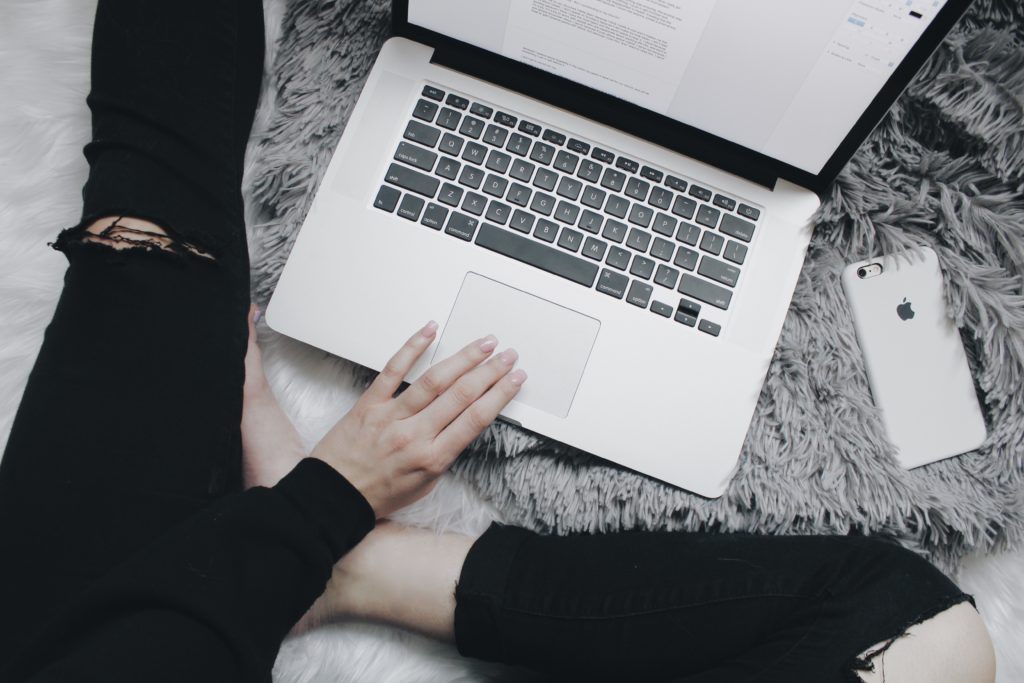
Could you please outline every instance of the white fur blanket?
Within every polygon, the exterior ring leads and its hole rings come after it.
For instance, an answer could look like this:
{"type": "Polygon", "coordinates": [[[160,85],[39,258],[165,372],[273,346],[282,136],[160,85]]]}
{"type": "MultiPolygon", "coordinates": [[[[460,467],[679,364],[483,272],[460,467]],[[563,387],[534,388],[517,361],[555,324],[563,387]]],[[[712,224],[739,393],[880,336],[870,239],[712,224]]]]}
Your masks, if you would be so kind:
{"type": "MultiPolygon", "coordinates": [[[[65,260],[45,245],[59,229],[78,220],[80,189],[87,170],[80,151],[90,132],[84,99],[87,92],[90,37],[95,0],[4,0],[0,5],[0,246],[0,383],[0,445],[5,444],[13,416],[46,325],[57,301],[65,260]]],[[[285,643],[275,674],[280,681],[475,681],[514,677],[506,671],[461,660],[452,648],[401,631],[363,624],[343,624],[285,643]]],[[[324,362],[323,354],[262,331],[270,380],[307,441],[313,443],[354,400],[355,391],[344,367],[324,362]]],[[[1019,647],[1024,628],[1024,550],[1009,554],[969,559],[960,575],[962,586],[974,594],[997,643],[1000,683],[1024,682],[1024,654],[1019,647]]],[[[447,477],[434,495],[403,514],[405,520],[433,528],[478,531],[498,515],[466,485],[447,477]]],[[[267,0],[269,46],[273,47],[284,11],[283,1],[267,0]]],[[[275,101],[267,91],[257,128],[266,129],[275,101]]]]}

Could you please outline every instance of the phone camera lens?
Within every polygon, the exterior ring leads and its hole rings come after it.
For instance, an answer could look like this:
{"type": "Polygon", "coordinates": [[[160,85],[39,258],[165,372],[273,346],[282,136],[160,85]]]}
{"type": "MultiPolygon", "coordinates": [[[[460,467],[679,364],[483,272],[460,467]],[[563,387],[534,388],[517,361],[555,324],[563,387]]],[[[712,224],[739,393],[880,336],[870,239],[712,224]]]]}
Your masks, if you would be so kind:
{"type": "Polygon", "coordinates": [[[863,268],[859,268],[857,272],[859,277],[863,278],[865,277],[867,273],[866,269],[862,267],[863,268]]]}

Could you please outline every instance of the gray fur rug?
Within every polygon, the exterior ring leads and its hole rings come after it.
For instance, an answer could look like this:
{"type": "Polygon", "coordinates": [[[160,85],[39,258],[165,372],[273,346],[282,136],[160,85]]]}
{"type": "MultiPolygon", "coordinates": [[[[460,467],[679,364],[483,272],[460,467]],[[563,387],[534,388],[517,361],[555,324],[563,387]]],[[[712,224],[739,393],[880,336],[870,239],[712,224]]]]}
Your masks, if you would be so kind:
{"type": "MultiPolygon", "coordinates": [[[[737,473],[724,497],[707,500],[506,425],[497,425],[457,462],[454,472],[511,522],[554,533],[634,528],[799,533],[868,533],[894,536],[952,570],[968,551],[1016,546],[1024,536],[1024,443],[1024,393],[1020,392],[1024,368],[1024,200],[1022,194],[1024,159],[1024,14],[1016,1],[981,0],[961,22],[839,177],[819,212],[814,238],[747,438],[737,473]],[[896,465],[872,398],[838,275],[845,263],[877,254],[906,251],[924,243],[937,251],[946,278],[948,311],[961,328],[987,415],[990,437],[978,451],[908,472],[896,465]]],[[[270,68],[272,108],[263,133],[250,153],[253,209],[254,286],[258,301],[267,301],[378,48],[388,34],[388,1],[303,2],[285,2],[281,34],[270,68]]]]}

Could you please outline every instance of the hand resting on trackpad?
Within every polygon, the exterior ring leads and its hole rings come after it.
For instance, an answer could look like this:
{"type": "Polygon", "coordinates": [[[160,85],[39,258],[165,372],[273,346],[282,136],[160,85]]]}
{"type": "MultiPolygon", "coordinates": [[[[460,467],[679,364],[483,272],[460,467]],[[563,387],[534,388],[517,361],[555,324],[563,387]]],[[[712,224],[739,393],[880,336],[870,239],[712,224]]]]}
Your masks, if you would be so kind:
{"type": "Polygon", "coordinates": [[[530,378],[515,400],[560,417],[567,416],[600,326],[598,320],[474,273],[467,273],[430,364],[447,357],[472,341],[489,333],[494,334],[502,346],[515,348],[519,354],[518,366],[528,372],[530,378]]]}

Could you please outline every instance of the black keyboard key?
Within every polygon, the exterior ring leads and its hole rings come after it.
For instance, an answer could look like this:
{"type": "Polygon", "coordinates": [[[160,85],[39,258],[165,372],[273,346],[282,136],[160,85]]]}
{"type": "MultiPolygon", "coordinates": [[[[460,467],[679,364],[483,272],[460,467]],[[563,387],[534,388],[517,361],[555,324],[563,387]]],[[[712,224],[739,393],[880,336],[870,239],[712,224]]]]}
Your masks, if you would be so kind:
{"type": "Polygon", "coordinates": [[[458,126],[462,116],[458,111],[447,107],[441,109],[436,121],[436,124],[441,127],[450,130],[455,130],[458,126]]]}
{"type": "Polygon", "coordinates": [[[530,182],[536,167],[529,162],[522,159],[515,159],[512,164],[508,175],[523,182],[530,182]]]}
{"type": "Polygon", "coordinates": [[[523,120],[519,124],[519,130],[533,136],[538,136],[542,131],[542,127],[535,123],[523,120]]]}
{"type": "Polygon", "coordinates": [[[512,183],[506,198],[512,203],[525,208],[529,203],[530,198],[532,194],[532,190],[525,186],[517,183],[512,183]]]}
{"type": "Polygon", "coordinates": [[[629,278],[625,275],[606,269],[602,269],[597,286],[597,291],[604,293],[619,299],[623,298],[627,287],[629,283],[629,278]]]}
{"type": "Polygon", "coordinates": [[[412,221],[418,221],[426,200],[407,193],[403,198],[398,208],[397,214],[402,217],[412,221]]]}
{"type": "Polygon", "coordinates": [[[542,137],[546,141],[560,146],[566,143],[566,136],[550,129],[546,129],[542,137]]]}
{"type": "Polygon", "coordinates": [[[555,151],[555,147],[542,142],[538,141],[534,143],[530,156],[531,160],[535,161],[542,164],[547,165],[551,163],[554,157],[555,151]]]}
{"type": "Polygon", "coordinates": [[[483,132],[485,124],[483,120],[470,116],[466,116],[463,121],[459,129],[459,133],[468,137],[475,139],[479,139],[483,132]]]}
{"type": "Polygon", "coordinates": [[[634,249],[643,253],[646,253],[651,240],[651,235],[645,231],[635,228],[631,228],[625,244],[634,249]]]}
{"type": "Polygon", "coordinates": [[[700,244],[700,249],[718,256],[724,247],[724,238],[720,235],[708,231],[703,234],[700,244]]]}
{"type": "Polygon", "coordinates": [[[747,252],[747,247],[737,242],[729,240],[728,242],[723,255],[725,259],[726,259],[741,266],[744,263],[747,252]]]}
{"type": "Polygon", "coordinates": [[[606,196],[606,192],[588,184],[583,192],[581,200],[583,204],[592,208],[599,209],[603,206],[606,196]]]}
{"type": "Polygon", "coordinates": [[[436,203],[430,202],[427,206],[422,218],[421,223],[426,226],[439,231],[443,226],[449,211],[448,209],[436,203]]]}
{"type": "Polygon", "coordinates": [[[550,216],[555,209],[556,201],[554,197],[540,192],[535,193],[530,209],[545,216],[550,216]]]}
{"type": "Polygon", "coordinates": [[[605,206],[605,211],[610,214],[618,218],[624,218],[627,213],[629,205],[629,201],[622,197],[615,195],[610,195],[607,200],[605,206]]]}
{"type": "Polygon", "coordinates": [[[696,202],[692,199],[680,195],[675,198],[672,209],[673,213],[685,219],[691,219],[696,211],[696,202]]]}
{"type": "Polygon", "coordinates": [[[645,279],[649,279],[653,273],[656,263],[652,260],[640,255],[634,255],[630,269],[630,273],[635,276],[645,279]]]}
{"type": "Polygon", "coordinates": [[[642,204],[634,203],[630,211],[628,220],[632,223],[647,228],[650,224],[654,213],[652,209],[642,204]]]}
{"type": "Polygon", "coordinates": [[[461,207],[463,210],[478,216],[483,214],[487,204],[487,199],[482,195],[468,191],[465,196],[461,207]]]}
{"type": "Polygon", "coordinates": [[[670,289],[674,289],[678,279],[679,271],[661,263],[656,270],[654,278],[655,283],[670,289]]]}
{"type": "Polygon", "coordinates": [[[681,223],[677,232],[675,239],[685,244],[692,246],[697,246],[701,233],[701,229],[695,225],[687,223],[681,223]]]}
{"type": "Polygon", "coordinates": [[[641,308],[646,308],[650,299],[653,289],[651,285],[637,281],[633,281],[630,287],[626,297],[627,302],[641,308]]]}
{"type": "Polygon", "coordinates": [[[425,85],[423,89],[422,94],[424,96],[437,101],[441,101],[444,96],[444,92],[437,88],[429,85],[425,85]]]}
{"type": "Polygon", "coordinates": [[[513,229],[526,234],[529,234],[533,228],[535,220],[534,215],[518,209],[513,212],[509,225],[513,229]]]}
{"type": "Polygon", "coordinates": [[[675,250],[675,243],[660,237],[656,237],[650,251],[651,256],[657,259],[665,261],[670,261],[673,257],[675,250]]]}
{"type": "Polygon", "coordinates": [[[669,305],[658,301],[652,301],[650,307],[650,311],[656,314],[667,318],[672,316],[673,312],[673,308],[669,305]]]}
{"type": "Polygon", "coordinates": [[[707,227],[712,228],[716,227],[721,214],[720,210],[714,208],[706,205],[701,205],[696,214],[696,222],[707,227]]]}
{"type": "Polygon", "coordinates": [[[405,142],[400,142],[393,158],[425,171],[430,171],[436,161],[438,155],[431,151],[422,148],[422,147],[405,142]]]}
{"type": "Polygon", "coordinates": [[[503,226],[509,219],[512,210],[510,206],[506,204],[492,200],[488,206],[485,217],[489,220],[493,221],[503,226]]]}
{"type": "Polygon", "coordinates": [[[503,146],[508,135],[507,129],[506,129],[493,124],[487,126],[483,137],[483,141],[493,146],[499,147],[503,146]]]}
{"type": "Polygon", "coordinates": [[[557,151],[554,161],[554,167],[563,172],[569,174],[573,174],[575,171],[580,157],[564,150],[557,151]]]}
{"type": "Polygon", "coordinates": [[[582,182],[569,176],[565,176],[560,181],[557,188],[557,194],[561,196],[575,201],[579,196],[583,186],[582,182]]]}
{"type": "Polygon", "coordinates": [[[448,95],[445,103],[460,110],[465,110],[469,105],[469,100],[453,93],[448,95]]]}
{"type": "Polygon", "coordinates": [[[631,252],[621,247],[611,246],[605,264],[624,271],[629,265],[631,258],[631,252]]]}
{"type": "Polygon", "coordinates": [[[510,127],[514,127],[518,119],[514,116],[500,111],[495,114],[494,120],[503,126],[510,127]]]}
{"type": "Polygon", "coordinates": [[[697,272],[710,279],[730,287],[735,287],[737,283],[740,272],[738,268],[707,256],[702,259],[697,272]]]}
{"type": "Polygon", "coordinates": [[[630,178],[626,185],[625,194],[629,197],[640,202],[646,200],[651,185],[647,182],[636,178],[630,178]]]}
{"type": "Polygon", "coordinates": [[[485,119],[490,119],[493,113],[493,108],[477,103],[473,103],[470,108],[470,112],[485,119]]]}
{"type": "Polygon", "coordinates": [[[440,202],[453,206],[458,206],[462,198],[464,192],[463,189],[455,185],[446,182],[441,188],[438,198],[440,202]]]}
{"type": "Polygon", "coordinates": [[[585,155],[589,154],[590,150],[590,144],[574,138],[570,138],[567,143],[567,147],[578,154],[585,155]]]}
{"type": "Polygon", "coordinates": [[[591,153],[592,157],[606,164],[610,164],[614,161],[615,155],[611,152],[600,148],[594,147],[591,153]]]}
{"type": "Polygon", "coordinates": [[[437,104],[428,100],[420,99],[413,111],[413,116],[417,118],[431,123],[439,108],[437,104]]]}
{"type": "Polygon", "coordinates": [[[580,207],[563,200],[560,200],[554,213],[554,218],[569,225],[574,225],[579,215],[580,207]]]}
{"type": "Polygon", "coordinates": [[[699,322],[698,329],[715,337],[719,336],[721,330],[721,326],[708,320],[704,319],[699,322]]]}
{"type": "Polygon", "coordinates": [[[610,219],[606,219],[602,235],[603,237],[620,244],[624,241],[628,228],[624,223],[610,219]]]}
{"type": "Polygon", "coordinates": [[[740,215],[754,221],[758,220],[760,214],[759,210],[746,204],[740,203],[737,210],[740,215]]]}
{"type": "Polygon", "coordinates": [[[657,208],[667,211],[671,209],[673,198],[674,196],[672,192],[664,188],[658,187],[654,187],[650,194],[649,203],[657,208]]]}
{"type": "Polygon", "coordinates": [[[533,185],[542,189],[549,191],[553,191],[559,176],[558,174],[548,169],[543,168],[539,168],[534,178],[533,185]]]}
{"type": "Polygon", "coordinates": [[[712,191],[701,186],[691,185],[688,192],[692,196],[703,201],[710,201],[712,197],[712,191]]]}
{"type": "Polygon", "coordinates": [[[723,218],[722,223],[719,229],[722,233],[741,240],[745,242],[750,242],[752,238],[755,226],[754,224],[730,214],[726,214],[723,218]]]}
{"type": "Polygon", "coordinates": [[[665,180],[665,184],[672,189],[678,192],[682,192],[686,190],[688,184],[687,181],[672,175],[668,175],[665,180]]]}
{"type": "Polygon", "coordinates": [[[625,174],[610,168],[604,170],[601,182],[602,186],[613,191],[621,191],[624,186],[626,178],[625,174]]]}
{"type": "Polygon", "coordinates": [[[593,237],[586,237],[582,251],[583,256],[599,262],[603,259],[607,249],[607,243],[593,237]]]}
{"type": "Polygon", "coordinates": [[[453,180],[458,177],[458,173],[461,167],[460,162],[447,157],[443,157],[438,164],[435,173],[444,178],[453,180]]]}
{"type": "Polygon", "coordinates": [[[429,147],[434,147],[441,134],[440,130],[417,121],[410,121],[407,125],[403,136],[406,139],[414,141],[429,147]]]}
{"type": "Polygon", "coordinates": [[[683,273],[678,290],[680,293],[716,307],[725,310],[731,302],[732,294],[729,290],[687,273],[683,273]]]}
{"type": "Polygon", "coordinates": [[[553,274],[560,276],[588,287],[592,286],[597,276],[598,266],[586,260],[542,244],[537,241],[485,223],[481,228],[476,240],[477,245],[539,268],[553,274]]]}
{"type": "Polygon", "coordinates": [[[401,194],[399,190],[386,185],[380,187],[374,201],[374,207],[390,212],[394,211],[401,194]]]}
{"type": "Polygon", "coordinates": [[[589,210],[584,210],[580,218],[578,226],[582,229],[593,234],[599,234],[604,218],[599,214],[589,210]]]}
{"type": "Polygon", "coordinates": [[[466,241],[471,241],[479,223],[478,219],[453,211],[445,229],[445,233],[455,236],[466,241]]]}
{"type": "Polygon", "coordinates": [[[639,169],[639,162],[619,156],[616,161],[616,167],[627,171],[631,173],[637,173],[639,169]]]}
{"type": "Polygon", "coordinates": [[[577,175],[582,179],[594,183],[599,182],[603,168],[605,168],[600,164],[590,160],[584,160],[580,165],[577,175]]]}
{"type": "Polygon", "coordinates": [[[483,164],[488,152],[488,148],[476,142],[468,142],[463,153],[462,158],[467,161],[474,164],[479,165],[483,164]]]}
{"type": "Polygon", "coordinates": [[[484,179],[484,172],[480,169],[469,166],[465,166],[462,171],[459,177],[459,183],[473,188],[474,189],[479,189],[484,179]]]}
{"type": "Polygon", "coordinates": [[[511,162],[511,156],[497,150],[491,150],[485,165],[487,169],[501,173],[505,173],[507,170],[511,162]]]}
{"type": "Polygon", "coordinates": [[[643,177],[656,183],[660,183],[663,178],[663,172],[648,166],[643,166],[639,174],[643,177]]]}
{"type": "Polygon", "coordinates": [[[702,308],[701,304],[681,298],[677,306],[677,310],[682,311],[694,317],[698,317],[702,308]]]}
{"type": "Polygon", "coordinates": [[[387,172],[385,182],[419,194],[433,198],[441,182],[437,179],[396,163],[391,163],[387,172]]]}
{"type": "Polygon", "coordinates": [[[513,132],[509,137],[508,142],[505,149],[519,156],[525,156],[530,152],[531,140],[527,137],[513,132]]]}
{"type": "Polygon", "coordinates": [[[488,194],[495,197],[503,197],[507,188],[509,182],[506,178],[492,174],[488,174],[482,187],[483,191],[488,194]]]}
{"type": "Polygon", "coordinates": [[[445,133],[442,138],[438,149],[443,153],[453,156],[458,156],[462,150],[465,140],[451,133],[445,133]]]}
{"type": "Polygon", "coordinates": [[[583,239],[583,234],[569,228],[563,228],[558,239],[558,246],[573,252],[577,252],[582,245],[583,239]]]}
{"type": "Polygon", "coordinates": [[[734,210],[736,206],[736,200],[733,199],[720,194],[716,194],[713,200],[713,204],[728,211],[734,210]]]}
{"type": "Polygon", "coordinates": [[[661,212],[656,214],[652,228],[653,231],[663,235],[671,237],[675,232],[678,220],[661,212]]]}
{"type": "Polygon", "coordinates": [[[682,310],[677,309],[673,318],[678,322],[690,327],[694,327],[697,323],[697,318],[689,314],[682,310]]]}
{"type": "Polygon", "coordinates": [[[680,246],[677,251],[673,263],[677,266],[686,270],[692,271],[696,268],[699,257],[699,253],[684,246],[680,246]]]}
{"type": "Polygon", "coordinates": [[[553,242],[556,238],[559,228],[558,224],[545,219],[539,219],[537,223],[537,227],[534,233],[535,237],[549,243],[553,242]]]}

